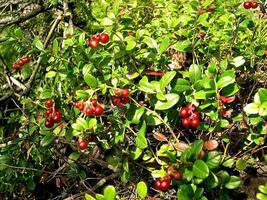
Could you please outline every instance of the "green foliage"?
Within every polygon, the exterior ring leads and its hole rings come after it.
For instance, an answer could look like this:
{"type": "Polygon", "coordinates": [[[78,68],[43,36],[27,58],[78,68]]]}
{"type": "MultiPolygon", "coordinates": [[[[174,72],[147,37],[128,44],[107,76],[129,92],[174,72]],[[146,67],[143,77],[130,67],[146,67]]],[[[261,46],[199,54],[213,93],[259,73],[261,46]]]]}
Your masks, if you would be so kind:
{"type": "MultiPolygon", "coordinates": [[[[178,199],[197,199],[202,200],[215,198],[222,199],[230,199],[231,191],[242,185],[242,179],[232,173],[244,170],[256,160],[264,160],[258,155],[250,156],[265,144],[267,108],[267,91],[254,74],[266,66],[265,52],[267,44],[266,37],[267,24],[257,11],[243,9],[241,0],[226,1],[218,0],[189,1],[137,0],[70,1],[66,12],[50,35],[50,29],[56,18],[66,8],[62,0],[49,0],[44,3],[47,13],[38,15],[19,25],[4,27],[0,34],[0,61],[0,85],[0,146],[0,190],[6,198],[13,193],[25,197],[40,187],[38,181],[48,182],[55,179],[60,192],[69,191],[62,187],[79,184],[79,189],[93,185],[104,187],[103,194],[98,193],[94,196],[86,194],[84,199],[111,200],[118,198],[117,192],[123,187],[116,181],[110,181],[106,187],[106,177],[108,173],[118,174],[124,188],[136,184],[136,197],[143,199],[152,194],[150,185],[155,178],[166,178],[168,169],[171,165],[182,173],[180,180],[172,179],[171,184],[176,191],[178,199]],[[178,111],[189,103],[196,105],[201,121],[197,128],[183,128],[178,111]],[[44,105],[47,98],[52,98],[63,116],[61,121],[50,127],[45,126],[48,108],[44,105]],[[91,48],[88,44],[89,40],[101,33],[106,33],[110,36],[107,43],[99,42],[98,48],[91,48]],[[92,99],[97,99],[97,104],[105,110],[99,115],[86,113],[85,109],[93,105],[92,99]],[[20,70],[14,70],[11,66],[24,57],[30,57],[31,61],[20,70]],[[213,138],[221,146],[217,149],[210,149],[205,146],[208,138],[213,138]],[[79,143],[82,139],[88,141],[88,149],[79,149],[79,143]],[[130,93],[129,97],[123,97],[123,89],[129,89],[130,93]],[[251,82],[260,87],[254,92],[251,82]],[[2,100],[9,92],[13,92],[9,98],[2,100]],[[76,103],[83,104],[85,108],[80,109],[76,103]],[[115,105],[114,98],[121,103],[115,105]],[[149,172],[151,176],[147,176],[143,171],[149,172]],[[254,100],[248,99],[254,95],[254,100]],[[58,168],[60,177],[56,174],[58,168]]],[[[257,198],[264,199],[264,191],[261,186],[257,198]]]]}

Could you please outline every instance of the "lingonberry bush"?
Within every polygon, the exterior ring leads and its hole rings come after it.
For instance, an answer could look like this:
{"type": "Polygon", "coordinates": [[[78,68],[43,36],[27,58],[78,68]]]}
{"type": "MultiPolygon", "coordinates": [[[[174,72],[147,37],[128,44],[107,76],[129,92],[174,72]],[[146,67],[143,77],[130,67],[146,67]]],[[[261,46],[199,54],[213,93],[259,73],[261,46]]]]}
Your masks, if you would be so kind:
{"type": "Polygon", "coordinates": [[[140,199],[177,199],[181,200],[230,199],[256,198],[255,190],[259,185],[260,192],[256,197],[264,200],[265,191],[262,185],[266,178],[267,94],[267,62],[266,58],[267,42],[266,3],[262,1],[187,0],[119,0],[87,1],[49,0],[45,2],[28,1],[6,2],[1,5],[0,34],[0,81],[1,85],[0,94],[0,198],[50,199],[63,198],[83,198],[87,200],[140,199]],[[26,5],[22,13],[19,8],[26,5]],[[252,175],[256,180],[256,184],[251,179],[252,175]]]}

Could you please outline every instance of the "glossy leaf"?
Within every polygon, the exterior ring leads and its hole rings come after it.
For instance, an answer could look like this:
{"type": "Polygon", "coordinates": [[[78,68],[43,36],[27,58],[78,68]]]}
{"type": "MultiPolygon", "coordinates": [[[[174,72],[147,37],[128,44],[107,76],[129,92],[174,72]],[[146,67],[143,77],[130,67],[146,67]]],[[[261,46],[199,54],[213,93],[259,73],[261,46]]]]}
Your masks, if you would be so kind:
{"type": "Polygon", "coordinates": [[[138,196],[142,199],[144,199],[147,195],[147,186],[145,182],[142,181],[137,184],[137,189],[136,189],[138,196]]]}
{"type": "Polygon", "coordinates": [[[194,176],[195,176],[200,179],[204,179],[208,177],[209,175],[209,169],[205,162],[201,160],[197,160],[194,164],[193,166],[193,170],[194,176]]]}
{"type": "Polygon", "coordinates": [[[166,110],[174,106],[179,100],[179,96],[178,94],[170,93],[171,94],[167,94],[165,95],[166,101],[160,101],[158,100],[155,105],[155,109],[158,110],[166,110]]]}

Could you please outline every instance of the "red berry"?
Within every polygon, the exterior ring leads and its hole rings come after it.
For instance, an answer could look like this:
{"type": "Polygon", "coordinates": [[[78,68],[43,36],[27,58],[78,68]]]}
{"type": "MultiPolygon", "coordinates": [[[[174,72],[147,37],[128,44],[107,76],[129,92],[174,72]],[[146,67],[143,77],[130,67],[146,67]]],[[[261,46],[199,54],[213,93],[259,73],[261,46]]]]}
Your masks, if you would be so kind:
{"type": "Polygon", "coordinates": [[[185,128],[189,128],[191,124],[191,120],[188,118],[183,118],[182,121],[182,123],[185,128]]]}
{"type": "Polygon", "coordinates": [[[82,150],[86,149],[88,146],[88,144],[86,140],[82,140],[79,144],[79,148],[82,150]]]}
{"type": "Polygon", "coordinates": [[[50,108],[46,111],[47,116],[51,115],[52,114],[54,109],[52,107],[50,108]]]}
{"type": "Polygon", "coordinates": [[[60,123],[62,119],[62,113],[60,111],[56,111],[54,116],[53,117],[54,122],[56,123],[60,123]]]}
{"type": "Polygon", "coordinates": [[[22,59],[18,61],[18,65],[22,67],[25,63],[22,59]]]}
{"type": "Polygon", "coordinates": [[[100,41],[100,36],[99,33],[96,37],[97,40],[100,41]]]}
{"type": "Polygon", "coordinates": [[[94,37],[90,39],[88,45],[92,48],[97,48],[99,43],[99,41],[95,38],[94,37]]]}
{"type": "Polygon", "coordinates": [[[95,115],[97,116],[101,116],[104,110],[102,106],[101,105],[97,105],[95,108],[95,115]]]}
{"type": "Polygon", "coordinates": [[[109,37],[108,34],[104,33],[103,32],[100,36],[100,42],[105,43],[107,43],[109,41],[109,37]]]}
{"type": "Polygon", "coordinates": [[[246,9],[250,9],[252,7],[252,3],[250,2],[245,2],[243,5],[244,8],[246,9]]]}
{"type": "Polygon", "coordinates": [[[95,114],[95,108],[92,106],[88,106],[90,107],[86,107],[84,111],[84,112],[87,116],[91,116],[95,114]]]}
{"type": "Polygon", "coordinates": [[[26,57],[22,58],[22,60],[24,63],[25,64],[30,62],[30,58],[29,57],[26,57]]]}
{"type": "Polygon", "coordinates": [[[180,117],[184,118],[188,118],[189,115],[188,110],[189,109],[183,108],[180,110],[180,117]]]}
{"type": "Polygon", "coordinates": [[[47,128],[52,128],[54,126],[54,122],[53,118],[49,116],[49,117],[46,118],[45,125],[47,128]]]}
{"type": "Polygon", "coordinates": [[[54,103],[53,99],[47,99],[45,103],[45,105],[47,108],[51,108],[52,107],[54,103]]]}
{"type": "Polygon", "coordinates": [[[189,113],[195,111],[196,110],[196,106],[194,104],[190,103],[188,105],[187,103],[186,109],[187,109],[189,113]]]}
{"type": "Polygon", "coordinates": [[[160,190],[161,186],[161,180],[160,179],[156,179],[156,181],[154,183],[154,188],[158,190],[160,190]]]}
{"type": "Polygon", "coordinates": [[[258,7],[258,3],[256,2],[252,2],[251,4],[251,8],[256,9],[258,7]]]}
{"type": "Polygon", "coordinates": [[[14,70],[18,70],[22,67],[21,66],[15,63],[12,65],[12,67],[14,70]]]}
{"type": "Polygon", "coordinates": [[[98,105],[97,104],[97,100],[95,99],[91,99],[91,104],[94,106],[98,105]]]}
{"type": "Polygon", "coordinates": [[[199,118],[192,118],[191,122],[191,126],[195,128],[198,127],[198,126],[200,122],[199,118]]]}
{"type": "Polygon", "coordinates": [[[160,190],[165,191],[166,191],[170,188],[171,182],[169,178],[163,178],[161,181],[160,190]]]}
{"type": "Polygon", "coordinates": [[[196,118],[200,118],[200,114],[196,111],[192,112],[189,118],[192,119],[196,118]]]}
{"type": "Polygon", "coordinates": [[[115,106],[120,106],[121,104],[121,99],[118,97],[112,97],[112,104],[115,106]]]}
{"type": "Polygon", "coordinates": [[[121,102],[122,104],[126,104],[130,102],[130,100],[127,96],[126,98],[121,98],[121,102]]]}
{"type": "Polygon", "coordinates": [[[121,96],[124,97],[129,97],[130,93],[129,89],[123,89],[122,92],[121,96]]]}
{"type": "Polygon", "coordinates": [[[77,108],[81,111],[83,111],[85,106],[84,107],[84,103],[82,102],[78,102],[77,104],[77,108]]]}

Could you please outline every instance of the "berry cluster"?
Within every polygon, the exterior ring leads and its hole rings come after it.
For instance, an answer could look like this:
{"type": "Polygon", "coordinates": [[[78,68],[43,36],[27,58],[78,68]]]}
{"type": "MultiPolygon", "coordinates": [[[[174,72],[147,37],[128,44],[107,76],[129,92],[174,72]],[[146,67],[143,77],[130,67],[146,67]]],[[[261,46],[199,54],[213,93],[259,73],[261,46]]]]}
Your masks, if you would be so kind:
{"type": "Polygon", "coordinates": [[[27,57],[17,60],[17,62],[12,65],[12,68],[15,70],[19,70],[26,64],[30,62],[30,58],[28,57],[27,57]]]}
{"type": "Polygon", "coordinates": [[[55,123],[60,123],[62,120],[62,115],[61,111],[60,111],[58,106],[54,103],[53,99],[48,99],[47,101],[46,99],[45,105],[47,109],[46,116],[45,125],[47,128],[51,128],[53,127],[55,123]]]}
{"type": "Polygon", "coordinates": [[[182,117],[182,123],[185,128],[189,128],[191,125],[194,128],[198,127],[198,126],[200,122],[200,116],[198,112],[196,110],[196,106],[194,104],[190,103],[188,105],[180,110],[180,117],[182,117]]]}
{"type": "Polygon", "coordinates": [[[251,9],[249,8],[256,9],[258,7],[258,3],[256,2],[246,1],[248,2],[244,2],[243,7],[246,9],[251,9]]]}
{"type": "Polygon", "coordinates": [[[129,103],[130,99],[129,100],[130,93],[129,89],[118,89],[114,91],[115,95],[116,96],[112,96],[111,101],[112,99],[112,103],[114,106],[118,106],[118,107],[126,104],[129,103]]]}
{"type": "Polygon", "coordinates": [[[169,176],[167,176],[165,177],[156,179],[156,181],[154,183],[154,188],[158,190],[165,191],[166,191],[170,188],[171,184],[171,181],[169,176]]]}
{"type": "Polygon", "coordinates": [[[96,99],[91,99],[90,101],[90,105],[86,107],[85,106],[84,100],[83,102],[75,102],[74,105],[76,108],[80,110],[80,111],[85,113],[85,115],[90,116],[101,116],[104,110],[104,108],[98,103],[96,99]]]}
{"type": "Polygon", "coordinates": [[[105,33],[101,33],[103,34],[99,34],[96,36],[91,37],[91,38],[88,43],[88,45],[92,48],[97,48],[99,44],[99,42],[104,43],[104,44],[108,42],[109,40],[109,35],[105,33]]]}

